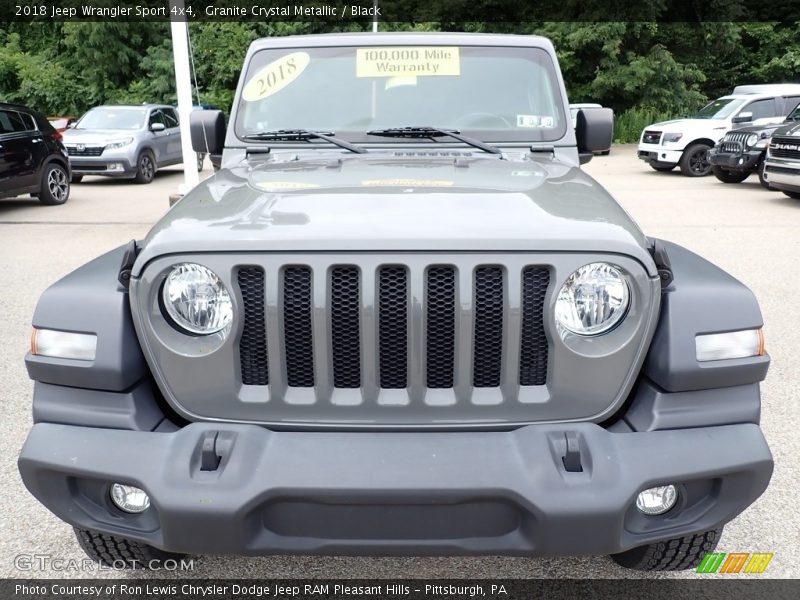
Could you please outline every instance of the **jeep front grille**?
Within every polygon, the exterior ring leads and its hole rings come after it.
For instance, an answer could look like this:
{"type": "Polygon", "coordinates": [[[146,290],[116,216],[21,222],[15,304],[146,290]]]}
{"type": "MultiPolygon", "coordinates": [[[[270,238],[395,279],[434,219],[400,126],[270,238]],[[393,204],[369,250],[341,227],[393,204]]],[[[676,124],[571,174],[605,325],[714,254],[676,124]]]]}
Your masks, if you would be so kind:
{"type": "Polygon", "coordinates": [[[729,132],[724,137],[721,144],[721,151],[729,153],[742,153],[745,147],[745,140],[752,134],[743,132],[729,132]]]}
{"type": "MultiPolygon", "coordinates": [[[[406,265],[380,265],[374,274],[375,290],[365,289],[361,269],[354,265],[333,265],[327,271],[325,290],[314,291],[312,268],[293,264],[280,269],[277,282],[266,279],[262,267],[244,266],[239,268],[237,280],[243,304],[244,322],[239,343],[242,383],[246,385],[269,386],[268,338],[276,335],[283,350],[286,384],[290,387],[313,387],[315,383],[315,318],[321,318],[329,333],[333,389],[362,388],[362,322],[374,314],[379,388],[389,390],[410,388],[410,367],[418,359],[424,363],[424,380],[412,383],[434,389],[455,388],[456,370],[464,352],[468,353],[472,385],[476,388],[500,387],[503,382],[503,366],[507,351],[505,334],[508,306],[509,272],[500,265],[479,265],[472,272],[470,289],[458,289],[459,269],[450,265],[429,265],[424,270],[424,303],[410,296],[409,278],[415,276],[406,265]],[[424,357],[409,355],[410,315],[419,310],[424,316],[424,357]],[[265,314],[265,295],[268,287],[277,285],[281,290],[280,327],[268,329],[265,314]],[[459,309],[466,293],[473,308],[470,347],[465,349],[459,343],[458,324],[465,316],[459,309]],[[320,293],[325,294],[326,312],[314,306],[320,293]]],[[[519,384],[523,386],[545,386],[548,361],[548,343],[543,322],[545,297],[550,277],[548,267],[527,265],[517,277],[516,289],[520,290],[521,334],[513,356],[518,356],[519,384]]]]}

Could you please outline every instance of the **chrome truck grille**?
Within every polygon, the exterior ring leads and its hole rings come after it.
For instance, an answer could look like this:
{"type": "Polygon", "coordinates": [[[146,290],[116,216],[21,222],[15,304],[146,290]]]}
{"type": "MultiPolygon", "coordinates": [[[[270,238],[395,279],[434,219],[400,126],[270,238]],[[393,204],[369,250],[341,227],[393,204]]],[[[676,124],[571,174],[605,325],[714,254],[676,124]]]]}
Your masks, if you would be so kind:
{"type": "MultiPolygon", "coordinates": [[[[500,387],[502,378],[504,349],[504,327],[508,305],[506,294],[508,273],[499,265],[479,265],[473,270],[471,288],[462,292],[457,288],[458,270],[452,265],[429,265],[424,270],[424,301],[417,308],[423,315],[425,335],[424,354],[413,359],[425,362],[423,382],[414,382],[430,389],[454,389],[456,368],[459,360],[471,361],[471,383],[474,388],[500,387]],[[459,297],[469,293],[469,303],[475,307],[470,348],[459,347],[457,332],[459,297]]],[[[382,265],[371,276],[376,283],[375,290],[364,290],[361,268],[354,265],[333,265],[326,270],[325,291],[329,306],[322,319],[329,330],[333,388],[353,389],[362,387],[362,319],[371,318],[371,309],[362,310],[362,300],[369,295],[369,304],[377,309],[377,386],[383,390],[404,390],[409,388],[409,374],[413,366],[409,359],[410,315],[415,308],[410,294],[409,269],[406,265],[382,265]]],[[[308,266],[286,266],[278,272],[278,281],[267,281],[263,267],[246,266],[239,268],[237,280],[244,306],[244,323],[239,343],[242,384],[267,387],[270,373],[268,340],[273,335],[283,350],[285,377],[287,387],[315,387],[313,284],[312,268],[308,266]],[[282,288],[282,324],[272,331],[267,329],[265,296],[270,285],[282,288]]],[[[519,284],[522,319],[518,354],[518,378],[521,386],[540,386],[546,384],[548,347],[543,324],[544,302],[550,276],[547,266],[524,266],[519,284]]]]}

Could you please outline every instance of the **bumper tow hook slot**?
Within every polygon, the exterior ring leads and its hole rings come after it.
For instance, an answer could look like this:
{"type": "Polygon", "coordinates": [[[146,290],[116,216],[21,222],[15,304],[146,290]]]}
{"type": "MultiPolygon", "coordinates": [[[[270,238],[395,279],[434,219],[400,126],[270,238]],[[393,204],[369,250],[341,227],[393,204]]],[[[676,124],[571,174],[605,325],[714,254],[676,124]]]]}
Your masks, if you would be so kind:
{"type": "Polygon", "coordinates": [[[576,432],[565,432],[566,453],[562,458],[565,470],[568,472],[582,472],[583,470],[580,457],[580,443],[579,438],[576,432]]]}
{"type": "Polygon", "coordinates": [[[217,439],[219,432],[214,431],[210,431],[203,434],[201,452],[201,471],[216,471],[221,461],[221,456],[217,453],[216,446],[217,439]]]}

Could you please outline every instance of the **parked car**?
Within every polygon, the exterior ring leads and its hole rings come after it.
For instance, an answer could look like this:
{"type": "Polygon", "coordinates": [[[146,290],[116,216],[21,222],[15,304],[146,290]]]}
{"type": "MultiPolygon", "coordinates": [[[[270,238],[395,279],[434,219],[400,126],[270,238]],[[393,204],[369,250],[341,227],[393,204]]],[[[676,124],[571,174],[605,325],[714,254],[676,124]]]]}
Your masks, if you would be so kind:
{"type": "Polygon", "coordinates": [[[48,122],[52,125],[54,129],[60,133],[62,133],[78,120],[76,117],[67,116],[63,117],[55,117],[51,116],[47,118],[48,122]]]}
{"type": "Polygon", "coordinates": [[[574,128],[553,43],[537,36],[414,32],[273,37],[252,42],[246,56],[227,129],[221,111],[193,111],[191,130],[194,151],[222,155],[222,170],[192,189],[161,218],[145,239],[111,251],[54,283],[38,301],[27,368],[34,381],[34,423],[18,460],[23,483],[51,511],[75,528],[80,545],[94,561],[136,567],[180,554],[610,554],[623,566],[645,570],[694,569],[716,545],[725,526],[766,490],[774,463],[759,425],[760,391],[770,360],[764,349],[761,312],[751,291],[726,272],[678,245],[647,237],[603,187],[579,168],[609,144],[613,129],[611,109],[580,110],[574,128]]]}
{"type": "Polygon", "coordinates": [[[0,103],[0,198],[13,197],[28,193],[38,198],[41,203],[47,205],[65,204],[70,194],[70,169],[66,151],[62,143],[62,137],[40,113],[20,105],[0,103]]]}
{"type": "Polygon", "coordinates": [[[721,181],[725,183],[738,183],[744,181],[752,172],[757,172],[761,185],[768,189],[772,189],[764,177],[764,161],[771,135],[775,130],[783,125],[793,123],[800,120],[800,104],[792,110],[782,123],[759,126],[753,126],[727,132],[720,142],[708,152],[713,174],[721,181]]]}
{"type": "MultiPolygon", "coordinates": [[[[577,127],[577,116],[579,111],[597,108],[604,108],[601,104],[593,103],[574,103],[569,105],[569,110],[573,125],[573,127],[577,127]]],[[[610,154],[610,146],[609,148],[597,152],[594,154],[606,156],[610,154]]]]}
{"type": "Polygon", "coordinates": [[[800,199],[800,105],[792,114],[793,118],[790,123],[784,125],[774,131],[768,147],[765,160],[764,177],[771,188],[782,191],[785,195],[795,199],[800,199]]]}
{"type": "Polygon", "coordinates": [[[64,143],[69,154],[73,175],[73,181],[78,182],[86,175],[99,175],[111,177],[132,179],[138,183],[151,183],[158,168],[181,163],[182,159],[181,137],[177,112],[169,105],[146,104],[142,105],[107,105],[91,109],[64,133],[64,143]]]}
{"type": "Polygon", "coordinates": [[[712,166],[709,157],[709,150],[716,145],[727,131],[747,126],[765,126],[782,122],[787,114],[800,102],[800,84],[738,85],[730,95],[724,96],[706,105],[693,118],[672,120],[649,125],[643,130],[638,148],[638,156],[657,171],[670,171],[679,165],[682,174],[689,176],[704,176],[710,174],[712,166]]]}

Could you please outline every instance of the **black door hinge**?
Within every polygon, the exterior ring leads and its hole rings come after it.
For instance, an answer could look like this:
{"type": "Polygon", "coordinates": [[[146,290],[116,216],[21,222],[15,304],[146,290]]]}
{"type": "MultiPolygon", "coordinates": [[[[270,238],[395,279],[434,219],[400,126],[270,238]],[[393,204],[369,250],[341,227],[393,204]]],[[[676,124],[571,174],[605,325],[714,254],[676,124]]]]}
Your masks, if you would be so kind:
{"type": "Polygon", "coordinates": [[[141,249],[136,240],[131,240],[126,247],[118,275],[118,282],[126,289],[128,289],[134,263],[138,254],[141,249]]]}
{"type": "Polygon", "coordinates": [[[674,277],[667,251],[661,240],[651,238],[650,241],[649,251],[655,263],[660,280],[662,289],[667,287],[673,282],[674,277]]]}

